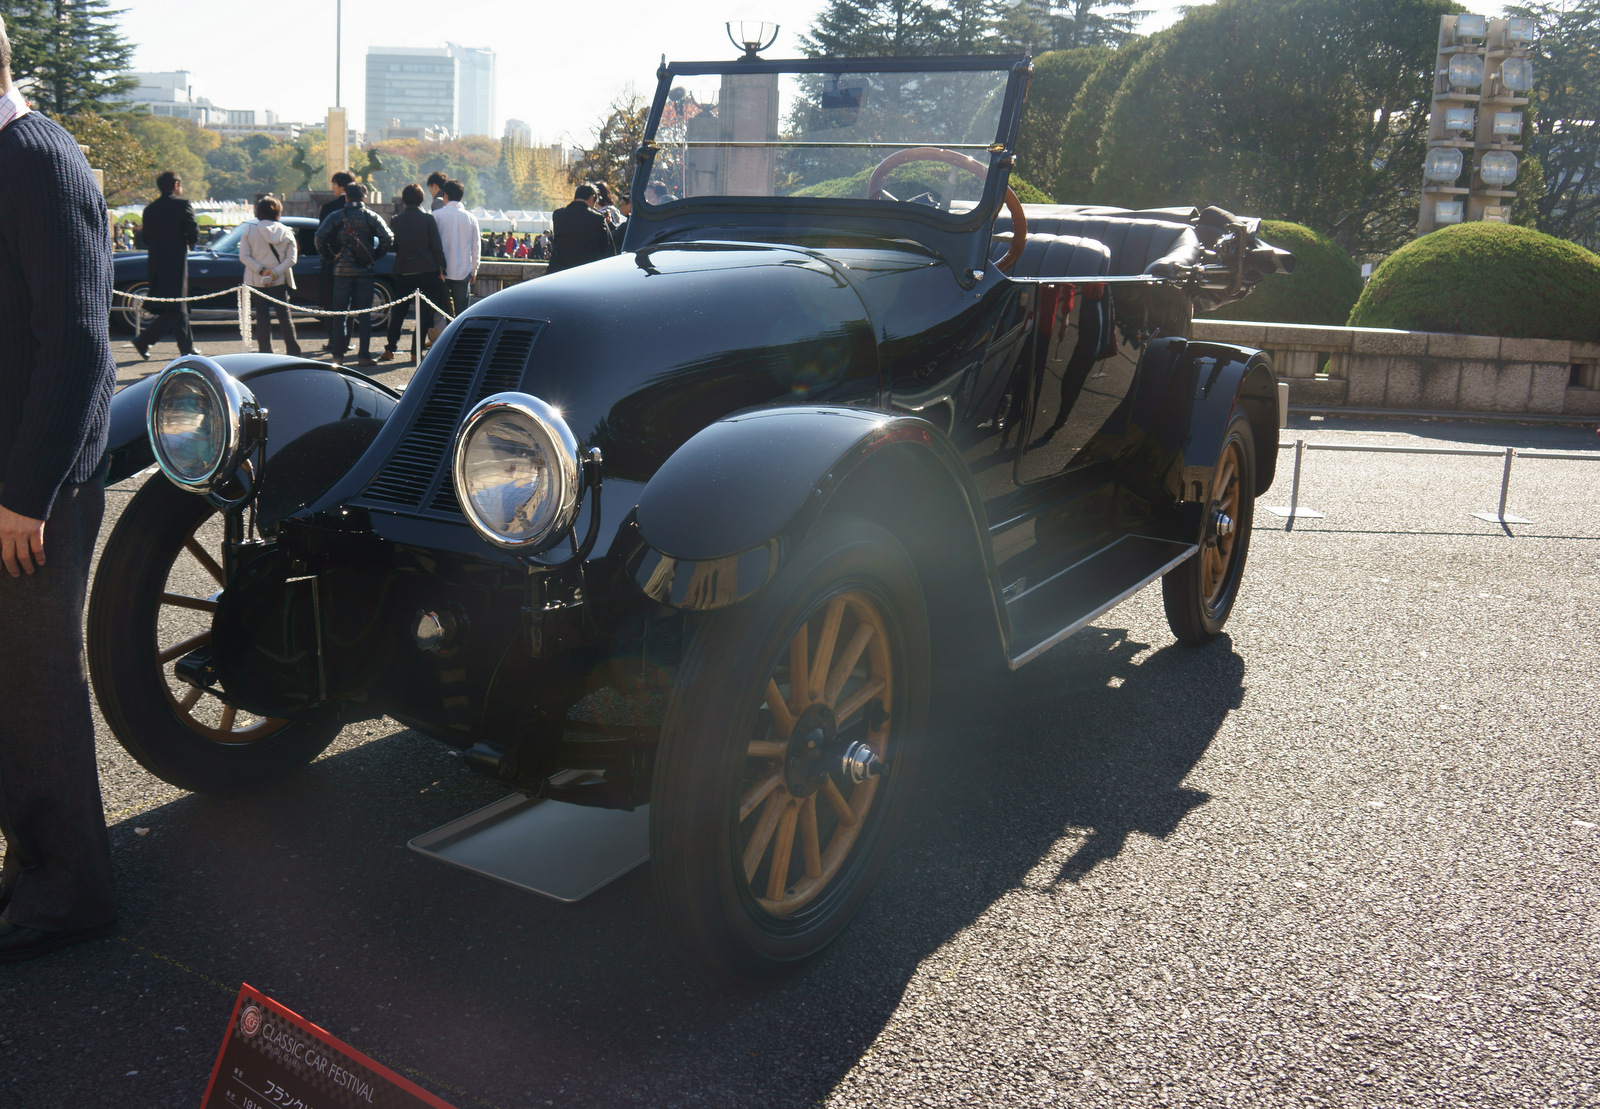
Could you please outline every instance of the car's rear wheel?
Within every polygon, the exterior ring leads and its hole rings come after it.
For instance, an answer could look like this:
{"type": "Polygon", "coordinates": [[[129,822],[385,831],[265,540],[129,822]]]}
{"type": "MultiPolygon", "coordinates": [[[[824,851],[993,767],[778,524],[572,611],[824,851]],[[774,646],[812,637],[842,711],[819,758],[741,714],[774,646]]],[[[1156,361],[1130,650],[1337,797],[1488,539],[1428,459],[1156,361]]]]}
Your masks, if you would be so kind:
{"type": "MultiPolygon", "coordinates": [[[[382,279],[374,281],[372,305],[376,306],[387,304],[394,300],[394,289],[387,284],[382,279]]],[[[377,336],[385,332],[390,320],[390,314],[395,308],[384,308],[378,310],[374,310],[372,314],[374,335],[377,336]]]]}
{"type": "Polygon", "coordinates": [[[838,517],[821,525],[764,591],[745,605],[703,617],[693,631],[661,737],[652,789],[651,842],[655,882],[667,915],[686,946],[708,966],[734,977],[767,980],[799,967],[838,935],[859,907],[883,863],[903,814],[922,750],[928,692],[927,619],[915,569],[892,534],[862,519],[838,517]]]}
{"type": "MultiPolygon", "coordinates": [[[[113,296],[112,315],[113,319],[136,334],[144,330],[154,321],[155,315],[146,308],[144,302],[134,300],[124,296],[113,296]]],[[[123,291],[134,296],[150,296],[150,287],[148,281],[138,280],[121,287],[123,291]]]]}
{"type": "Polygon", "coordinates": [[[313,760],[337,734],[338,724],[330,719],[295,721],[255,716],[175,677],[174,666],[182,657],[209,644],[212,618],[224,583],[221,558],[221,517],[209,502],[156,476],[134,495],[105,546],[92,589],[87,620],[87,655],[97,699],[114,736],[145,769],[177,787],[202,792],[230,793],[266,784],[313,760]]]}
{"type": "Polygon", "coordinates": [[[1204,511],[1198,553],[1163,577],[1163,601],[1169,625],[1180,642],[1198,647],[1220,633],[1237,599],[1248,552],[1252,527],[1255,493],[1255,451],[1252,431],[1245,415],[1237,412],[1231,419],[1213,475],[1212,486],[1204,511]]]}

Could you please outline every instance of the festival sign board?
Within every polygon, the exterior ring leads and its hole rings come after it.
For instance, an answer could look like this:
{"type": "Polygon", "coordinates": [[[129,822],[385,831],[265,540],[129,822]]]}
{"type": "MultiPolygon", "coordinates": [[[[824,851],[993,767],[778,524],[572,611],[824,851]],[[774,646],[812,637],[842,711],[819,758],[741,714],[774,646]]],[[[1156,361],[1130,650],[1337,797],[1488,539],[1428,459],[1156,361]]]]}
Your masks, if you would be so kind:
{"type": "Polygon", "coordinates": [[[244,983],[241,988],[201,1109],[452,1109],[451,1106],[244,983]]]}

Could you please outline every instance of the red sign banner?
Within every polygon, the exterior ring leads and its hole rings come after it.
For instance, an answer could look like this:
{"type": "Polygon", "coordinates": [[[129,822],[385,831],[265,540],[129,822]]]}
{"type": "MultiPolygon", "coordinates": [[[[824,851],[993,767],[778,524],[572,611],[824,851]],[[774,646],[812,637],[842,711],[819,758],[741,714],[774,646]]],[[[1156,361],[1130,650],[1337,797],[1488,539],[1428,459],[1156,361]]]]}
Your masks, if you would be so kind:
{"type": "Polygon", "coordinates": [[[452,1109],[451,1106],[244,983],[241,989],[201,1109],[452,1109]]]}

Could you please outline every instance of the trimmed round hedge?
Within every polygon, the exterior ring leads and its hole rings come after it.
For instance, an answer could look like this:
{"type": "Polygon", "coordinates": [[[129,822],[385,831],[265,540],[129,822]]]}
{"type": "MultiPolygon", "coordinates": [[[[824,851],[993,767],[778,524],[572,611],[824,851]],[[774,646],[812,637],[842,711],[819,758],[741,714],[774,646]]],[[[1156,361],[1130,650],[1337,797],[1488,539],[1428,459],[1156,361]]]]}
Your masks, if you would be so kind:
{"type": "Polygon", "coordinates": [[[1439,230],[1411,242],[1391,255],[1372,275],[1350,315],[1348,325],[1508,337],[1600,341],[1600,256],[1572,243],[1525,227],[1474,221],[1439,230]]]}
{"type": "Polygon", "coordinates": [[[1363,287],[1359,267],[1338,245],[1306,226],[1282,221],[1262,220],[1259,235],[1273,245],[1289,250],[1295,256],[1295,270],[1292,274],[1268,276],[1246,297],[1208,314],[1208,318],[1343,326],[1363,287]]]}

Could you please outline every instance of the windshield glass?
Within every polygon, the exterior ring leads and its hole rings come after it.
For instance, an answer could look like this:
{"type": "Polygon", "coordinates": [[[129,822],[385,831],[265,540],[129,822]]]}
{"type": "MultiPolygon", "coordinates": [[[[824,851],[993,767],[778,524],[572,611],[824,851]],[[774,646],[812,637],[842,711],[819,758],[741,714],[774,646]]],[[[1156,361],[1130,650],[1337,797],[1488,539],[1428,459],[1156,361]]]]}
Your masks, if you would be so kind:
{"type": "Polygon", "coordinates": [[[910,201],[947,211],[965,211],[979,200],[1004,107],[1009,69],[972,71],[805,73],[736,72],[674,77],[654,140],[657,144],[645,202],[654,205],[700,196],[815,197],[910,201]]]}
{"type": "Polygon", "coordinates": [[[202,244],[203,249],[209,249],[219,254],[238,254],[240,241],[248,228],[257,221],[249,220],[233,228],[215,242],[210,244],[202,244]]]}

